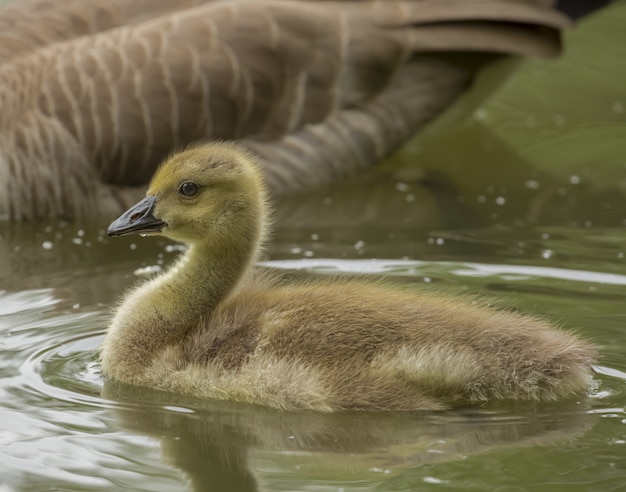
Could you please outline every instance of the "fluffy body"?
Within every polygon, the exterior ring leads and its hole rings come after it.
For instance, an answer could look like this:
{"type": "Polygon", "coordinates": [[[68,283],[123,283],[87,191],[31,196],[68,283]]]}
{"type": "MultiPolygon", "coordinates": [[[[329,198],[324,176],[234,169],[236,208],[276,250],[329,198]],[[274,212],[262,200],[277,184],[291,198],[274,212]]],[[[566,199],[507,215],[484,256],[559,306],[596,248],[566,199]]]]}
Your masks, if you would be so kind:
{"type": "Polygon", "coordinates": [[[235,146],[212,144],[184,151],[167,161],[154,177],[147,196],[155,198],[154,218],[164,223],[163,234],[190,243],[190,248],[168,271],[129,292],[114,316],[103,345],[102,366],[107,377],[131,384],[206,397],[253,402],[285,409],[307,408],[325,411],[348,409],[434,410],[493,399],[558,399],[579,393],[589,386],[595,351],[588,343],[540,319],[494,309],[466,300],[375,282],[329,278],[307,283],[289,283],[258,272],[254,265],[267,229],[265,194],[255,158],[235,146]],[[198,183],[201,191],[192,200],[178,196],[181,183],[191,180],[198,183]]]}

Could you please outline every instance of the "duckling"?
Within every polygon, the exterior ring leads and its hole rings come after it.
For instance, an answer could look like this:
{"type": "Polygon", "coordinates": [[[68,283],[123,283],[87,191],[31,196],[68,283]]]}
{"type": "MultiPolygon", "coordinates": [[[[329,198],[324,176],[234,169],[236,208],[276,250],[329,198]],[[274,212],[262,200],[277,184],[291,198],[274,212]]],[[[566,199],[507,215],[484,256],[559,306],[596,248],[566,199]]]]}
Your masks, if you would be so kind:
{"type": "Polygon", "coordinates": [[[161,235],[188,244],[188,249],[168,270],[130,291],[114,314],[102,345],[101,360],[104,375],[115,381],[197,396],[263,404],[283,409],[305,408],[326,411],[342,409],[436,410],[493,399],[561,399],[583,391],[589,386],[595,351],[590,344],[539,319],[496,310],[466,301],[379,283],[331,278],[312,282],[289,283],[259,271],[254,262],[259,259],[268,229],[268,200],[258,158],[233,143],[208,143],[186,149],[165,161],[153,177],[145,198],[116,219],[107,230],[108,237],[130,234],[161,235]]]}

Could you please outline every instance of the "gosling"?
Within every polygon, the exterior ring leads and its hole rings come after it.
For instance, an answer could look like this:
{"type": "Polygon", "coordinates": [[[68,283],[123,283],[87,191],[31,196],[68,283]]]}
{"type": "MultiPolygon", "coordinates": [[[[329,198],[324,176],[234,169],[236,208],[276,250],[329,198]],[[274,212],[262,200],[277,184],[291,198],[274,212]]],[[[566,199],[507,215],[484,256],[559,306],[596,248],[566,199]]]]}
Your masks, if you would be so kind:
{"type": "Polygon", "coordinates": [[[111,380],[196,396],[263,404],[282,409],[438,410],[495,399],[550,400],[581,394],[589,386],[596,352],[590,344],[543,321],[436,294],[427,294],[381,283],[331,278],[307,283],[289,283],[261,272],[254,266],[269,228],[267,195],[257,158],[234,144],[209,143],[184,150],[165,161],[157,171],[144,198],[110,225],[107,236],[160,234],[188,244],[189,248],[170,269],[130,291],[116,310],[102,346],[101,361],[104,375],[111,380]]]}

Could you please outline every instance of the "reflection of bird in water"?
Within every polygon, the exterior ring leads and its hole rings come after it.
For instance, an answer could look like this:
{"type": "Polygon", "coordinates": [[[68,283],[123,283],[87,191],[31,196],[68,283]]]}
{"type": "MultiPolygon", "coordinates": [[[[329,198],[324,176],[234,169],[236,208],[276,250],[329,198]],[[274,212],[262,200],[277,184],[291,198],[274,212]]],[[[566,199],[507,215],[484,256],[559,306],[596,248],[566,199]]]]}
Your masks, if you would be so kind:
{"type": "Polygon", "coordinates": [[[493,399],[552,400],[582,393],[590,383],[595,350],[584,341],[541,320],[489,309],[479,304],[378,283],[333,279],[301,284],[283,282],[260,274],[254,266],[267,231],[266,193],[256,158],[234,145],[207,144],[185,150],[166,161],[152,179],[146,197],[109,226],[108,235],[160,234],[189,244],[189,249],[169,270],[129,293],[115,314],[103,344],[102,371],[113,380],[198,396],[254,402],[285,409],[306,408],[328,411],[342,409],[436,410],[493,399]]]}
{"type": "Polygon", "coordinates": [[[317,483],[327,485],[329,480],[339,485],[368,480],[387,484],[414,471],[419,465],[450,462],[503,449],[558,445],[587,431],[598,417],[587,413],[577,404],[563,403],[543,411],[535,405],[525,410],[523,405],[505,410],[489,407],[485,411],[423,414],[348,412],[325,414],[314,412],[281,412],[261,407],[190,398],[111,382],[106,382],[102,397],[124,403],[115,408],[115,420],[121,428],[131,433],[146,435],[159,441],[165,461],[183,472],[196,491],[243,492],[272,489],[273,479],[291,485],[291,490],[302,490],[317,483]],[[172,407],[187,409],[193,411],[175,411],[172,407]]]}
{"type": "Polygon", "coordinates": [[[451,0],[442,6],[439,0],[410,0],[322,2],[314,1],[274,1],[204,2],[200,0],[74,0],[52,3],[41,0],[19,0],[0,8],[0,218],[21,219],[119,213],[139,196],[160,159],[180,145],[206,136],[237,140],[267,159],[266,175],[272,192],[283,193],[342,178],[389,155],[444,109],[466,88],[474,73],[486,63],[506,54],[552,56],[559,52],[558,32],[568,25],[567,17],[535,0],[451,0]]]}

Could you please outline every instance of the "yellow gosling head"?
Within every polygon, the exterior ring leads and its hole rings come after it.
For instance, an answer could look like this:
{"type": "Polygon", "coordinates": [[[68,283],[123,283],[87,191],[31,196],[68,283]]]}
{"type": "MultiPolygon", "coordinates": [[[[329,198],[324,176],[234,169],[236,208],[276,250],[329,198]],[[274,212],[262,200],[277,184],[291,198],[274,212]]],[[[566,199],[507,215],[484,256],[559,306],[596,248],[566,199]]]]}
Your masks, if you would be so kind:
{"type": "Polygon", "coordinates": [[[264,231],[265,201],[265,188],[256,158],[244,149],[229,143],[206,143],[193,146],[173,155],[162,164],[153,177],[144,199],[129,209],[111,224],[106,232],[109,237],[135,233],[144,234],[161,234],[181,242],[192,243],[211,241],[226,246],[228,238],[237,241],[260,237],[264,231]]]}

